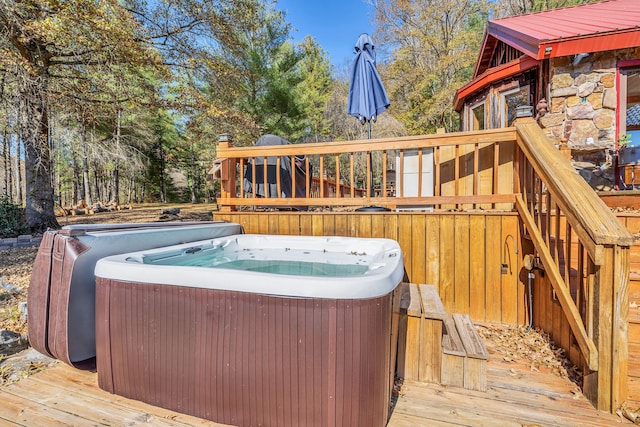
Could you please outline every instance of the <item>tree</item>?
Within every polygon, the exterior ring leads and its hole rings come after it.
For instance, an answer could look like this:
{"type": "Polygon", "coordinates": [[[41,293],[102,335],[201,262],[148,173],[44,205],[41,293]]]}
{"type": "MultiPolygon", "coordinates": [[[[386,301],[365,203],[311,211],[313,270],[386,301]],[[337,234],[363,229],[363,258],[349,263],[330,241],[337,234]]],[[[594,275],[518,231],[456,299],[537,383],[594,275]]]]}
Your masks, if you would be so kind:
{"type": "Polygon", "coordinates": [[[500,16],[510,16],[519,15],[552,9],[577,5],[582,4],[591,3],[598,0],[499,0],[496,5],[497,11],[500,16]]]}
{"type": "Polygon", "coordinates": [[[488,2],[484,0],[470,0],[462,2],[457,0],[377,0],[370,3],[375,7],[378,43],[391,49],[390,59],[382,68],[382,74],[394,105],[394,110],[411,134],[432,132],[441,127],[449,131],[458,129],[458,116],[453,109],[453,98],[456,90],[470,79],[477,56],[488,11],[488,2]]]}
{"type": "Polygon", "coordinates": [[[208,107],[205,112],[208,122],[221,132],[234,133],[236,142],[252,143],[263,133],[275,133],[289,139],[302,135],[304,128],[304,104],[296,97],[295,89],[303,80],[299,66],[304,54],[300,49],[290,43],[290,25],[285,22],[283,12],[276,9],[272,0],[245,0],[246,12],[240,15],[235,11],[225,10],[225,22],[230,23],[227,36],[219,41],[218,49],[209,53],[205,66],[202,71],[206,98],[202,100],[208,107]]]}
{"type": "Polygon", "coordinates": [[[312,37],[308,36],[301,42],[302,58],[298,66],[303,79],[294,90],[294,94],[301,104],[305,120],[303,132],[298,139],[317,142],[328,137],[330,133],[330,124],[325,114],[331,94],[332,87],[331,66],[325,52],[312,37]]]}
{"type": "Polygon", "coordinates": [[[98,68],[107,73],[110,66],[115,64],[138,65],[158,62],[157,54],[137,37],[138,24],[118,0],[105,0],[98,2],[86,0],[72,0],[61,2],[54,0],[0,0],[0,69],[10,69],[15,73],[19,97],[21,104],[26,175],[26,222],[32,231],[42,231],[50,227],[58,227],[54,212],[49,125],[49,108],[53,98],[76,95],[65,90],[79,80],[89,81],[92,76],[99,76],[98,68]]]}

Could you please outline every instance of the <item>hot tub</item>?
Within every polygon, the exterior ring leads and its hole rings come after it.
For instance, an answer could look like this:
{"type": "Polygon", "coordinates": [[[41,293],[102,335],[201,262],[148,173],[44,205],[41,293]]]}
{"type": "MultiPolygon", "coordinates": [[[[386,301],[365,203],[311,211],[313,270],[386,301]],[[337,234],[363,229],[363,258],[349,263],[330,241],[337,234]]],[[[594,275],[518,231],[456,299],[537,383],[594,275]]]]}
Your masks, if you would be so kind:
{"type": "Polygon", "coordinates": [[[97,283],[96,306],[97,366],[99,386],[107,391],[213,421],[240,426],[384,426],[387,420],[390,393],[392,314],[397,295],[396,288],[404,275],[403,258],[397,242],[385,239],[238,235],[147,251],[107,257],[97,262],[95,271],[97,283]]]}
{"type": "Polygon", "coordinates": [[[56,231],[47,231],[44,235],[35,260],[28,295],[28,323],[30,344],[38,351],[75,366],[95,356],[95,283],[94,270],[96,261],[100,258],[120,253],[159,247],[241,233],[243,227],[234,223],[218,221],[214,222],[134,223],[99,225],[72,225],[56,231]]]}

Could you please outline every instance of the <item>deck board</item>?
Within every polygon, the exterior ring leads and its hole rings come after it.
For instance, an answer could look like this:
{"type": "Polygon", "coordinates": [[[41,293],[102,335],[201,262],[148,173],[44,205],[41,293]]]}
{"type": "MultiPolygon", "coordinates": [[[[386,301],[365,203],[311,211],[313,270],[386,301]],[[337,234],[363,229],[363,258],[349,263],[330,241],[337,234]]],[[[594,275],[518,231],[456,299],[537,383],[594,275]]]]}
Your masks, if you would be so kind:
{"type": "MultiPolygon", "coordinates": [[[[604,427],[631,423],[614,415],[598,411],[577,391],[574,384],[549,372],[534,372],[523,364],[503,361],[492,355],[488,365],[488,392],[408,381],[404,384],[391,416],[389,427],[428,426],[432,427],[457,426],[499,427],[510,426],[522,427],[523,425],[604,427]]],[[[222,425],[153,406],[102,391],[97,386],[97,378],[95,372],[78,370],[60,363],[55,366],[11,385],[0,388],[0,425],[93,426],[205,426],[218,427],[222,425]]]]}
{"type": "Polygon", "coordinates": [[[94,372],[78,370],[60,363],[55,366],[11,385],[0,388],[0,425],[41,426],[154,426],[177,427],[200,426],[221,427],[225,425],[182,414],[105,392],[97,387],[97,376],[94,372]]]}
{"type": "Polygon", "coordinates": [[[488,388],[486,392],[415,382],[405,382],[387,427],[422,426],[438,426],[443,425],[473,427],[534,426],[564,427],[573,426],[597,427],[616,426],[633,423],[612,414],[597,411],[583,395],[578,392],[575,384],[550,372],[537,372],[520,363],[505,362],[496,357],[490,357],[487,370],[488,380],[488,388]]]}

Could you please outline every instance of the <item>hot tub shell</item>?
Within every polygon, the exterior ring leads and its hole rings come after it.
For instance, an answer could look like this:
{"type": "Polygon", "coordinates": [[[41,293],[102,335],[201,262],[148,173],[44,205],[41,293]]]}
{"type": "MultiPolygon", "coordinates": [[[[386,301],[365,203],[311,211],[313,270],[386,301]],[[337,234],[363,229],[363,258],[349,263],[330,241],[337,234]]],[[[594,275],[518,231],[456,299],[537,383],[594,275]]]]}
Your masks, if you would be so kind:
{"type": "MultiPolygon", "coordinates": [[[[403,275],[402,254],[395,243],[393,266],[380,273],[388,282],[386,287],[366,286],[367,279],[376,282],[381,277],[335,278],[288,277],[298,282],[304,296],[293,295],[288,286],[279,287],[283,276],[239,271],[210,270],[202,277],[202,268],[180,267],[182,284],[167,284],[167,266],[148,266],[139,263],[139,255],[127,254],[100,260],[96,267],[97,288],[96,301],[97,366],[99,386],[107,391],[169,409],[223,423],[238,426],[382,426],[387,422],[393,368],[392,315],[399,302],[397,286],[403,275]],[[355,291],[338,292],[336,296],[313,297],[308,294],[310,287],[302,283],[309,280],[321,288],[323,281],[336,289],[354,284],[355,291]],[[129,274],[126,269],[144,270],[149,267],[160,270],[159,280],[139,281],[140,274],[129,274]],[[218,284],[216,276],[224,277],[225,283],[218,284]],[[113,269],[114,263],[126,266],[113,269]]],[[[363,239],[332,238],[352,243],[363,239]]],[[[282,237],[283,241],[300,238],[282,237]]]]}
{"type": "Polygon", "coordinates": [[[37,351],[75,366],[82,366],[81,362],[95,357],[95,281],[94,270],[97,260],[103,257],[124,252],[154,248],[227,235],[242,233],[242,226],[222,221],[210,222],[137,223],[98,225],[75,225],[65,227],[61,230],[45,232],[35,260],[28,295],[28,331],[30,343],[37,351]]]}

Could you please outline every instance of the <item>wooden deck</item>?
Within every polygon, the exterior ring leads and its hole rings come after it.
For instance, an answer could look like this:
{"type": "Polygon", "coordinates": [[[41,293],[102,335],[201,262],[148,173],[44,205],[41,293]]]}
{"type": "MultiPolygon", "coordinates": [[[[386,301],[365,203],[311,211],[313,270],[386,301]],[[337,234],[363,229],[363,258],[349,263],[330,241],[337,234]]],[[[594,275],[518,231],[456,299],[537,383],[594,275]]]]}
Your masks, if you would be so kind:
{"type": "MultiPolygon", "coordinates": [[[[493,355],[488,362],[488,392],[482,392],[415,382],[404,384],[388,425],[389,427],[448,426],[518,427],[527,426],[611,426],[631,423],[614,415],[597,411],[570,381],[549,373],[532,371],[523,364],[503,361],[493,355]]],[[[0,425],[15,426],[93,426],[97,425],[114,426],[223,426],[213,423],[107,393],[97,388],[97,377],[94,372],[77,370],[60,363],[55,366],[21,381],[0,389],[0,425]]]]}
{"type": "Polygon", "coordinates": [[[96,372],[78,370],[59,362],[55,366],[11,385],[0,388],[0,426],[160,426],[203,426],[220,427],[224,425],[181,414],[108,393],[98,388],[96,372]]]}
{"type": "Polygon", "coordinates": [[[589,426],[595,427],[616,426],[633,423],[627,420],[608,413],[597,411],[568,379],[563,379],[550,373],[532,371],[527,367],[521,364],[502,362],[493,357],[488,360],[488,390],[484,392],[468,390],[460,388],[414,382],[404,384],[387,427],[431,427],[460,426],[505,427],[546,426],[550,427],[589,426]]]}

